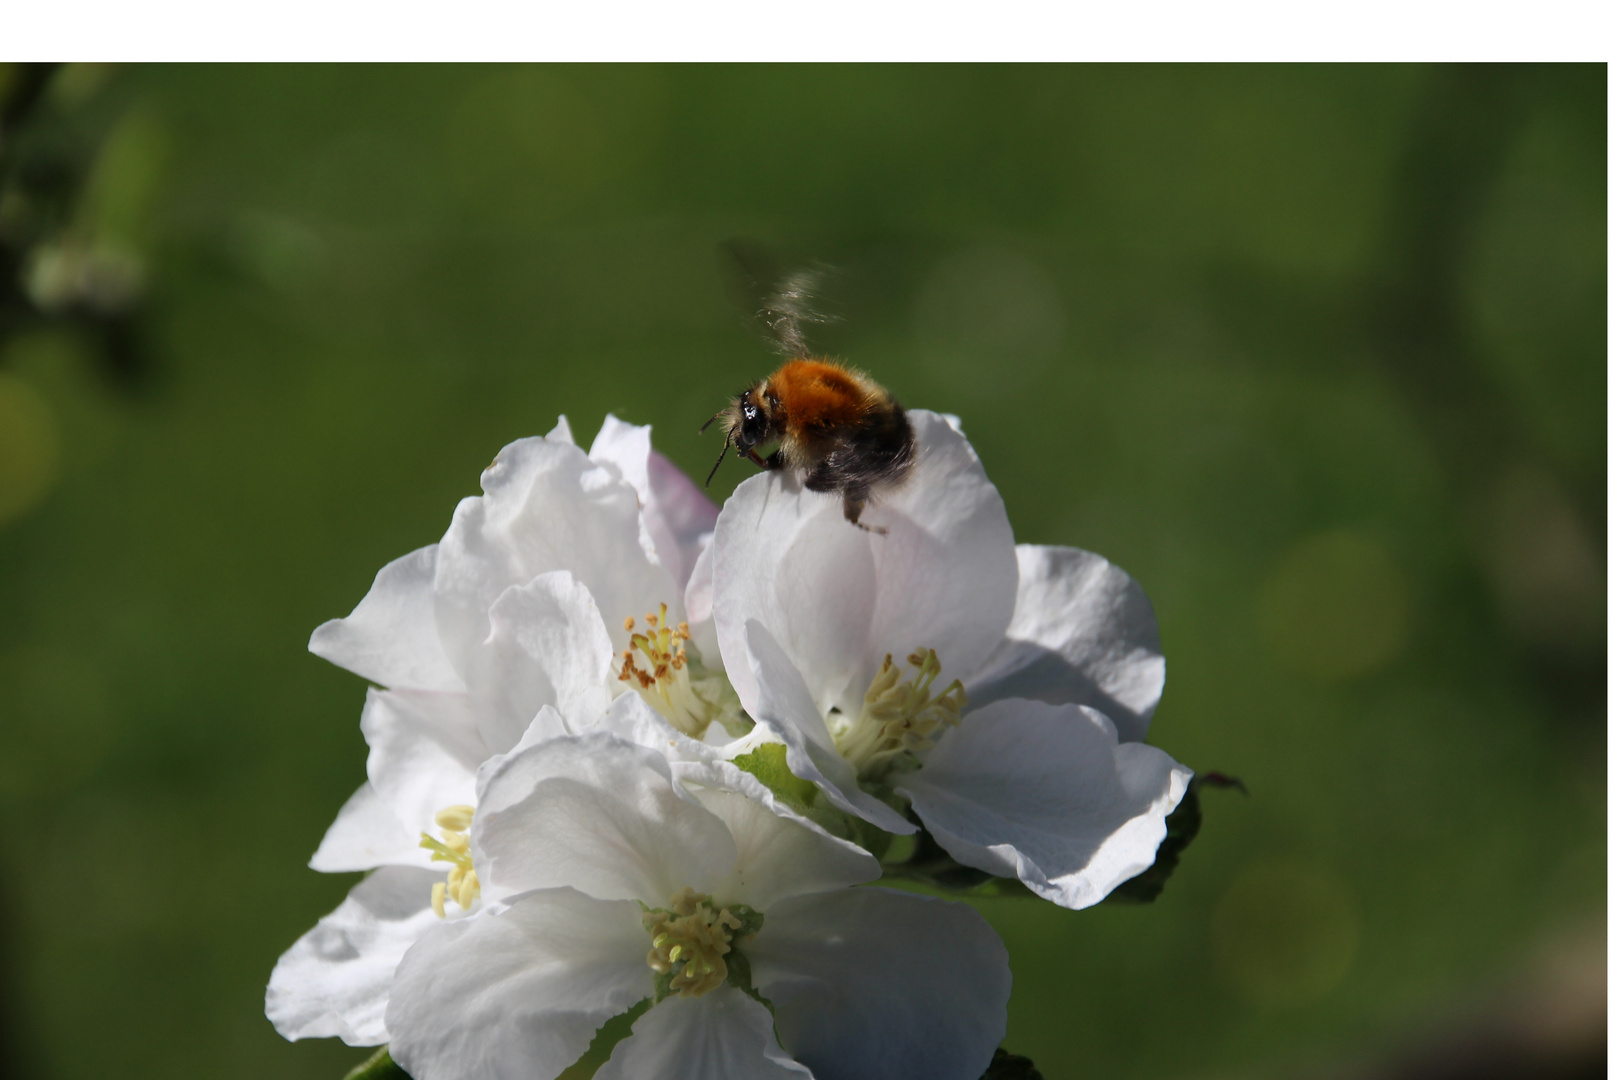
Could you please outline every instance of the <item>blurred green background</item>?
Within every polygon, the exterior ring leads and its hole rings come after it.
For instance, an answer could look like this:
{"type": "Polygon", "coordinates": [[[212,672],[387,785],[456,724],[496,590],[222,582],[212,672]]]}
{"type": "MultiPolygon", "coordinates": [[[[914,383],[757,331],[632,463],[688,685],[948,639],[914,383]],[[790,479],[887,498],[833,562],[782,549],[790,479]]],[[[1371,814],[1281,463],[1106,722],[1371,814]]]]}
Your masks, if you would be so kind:
{"type": "MultiPolygon", "coordinates": [[[[1156,905],[1070,912],[1014,899],[979,904],[1008,941],[1016,980],[1007,1043],[1054,1079],[1393,1075],[1426,1046],[1451,1066],[1514,1032],[1495,1015],[1559,1017],[1523,1036],[1563,1068],[1600,1067],[1604,877],[1605,73],[1603,67],[189,67],[3,69],[0,232],[0,803],[11,839],[0,876],[13,913],[0,930],[0,1074],[336,1078],[365,1054],[330,1040],[287,1045],[263,1019],[262,991],[274,960],[354,883],[303,866],[363,770],[362,681],[305,653],[309,631],[356,604],[384,561],[437,539],[497,448],[568,415],[587,440],[606,411],[653,427],[658,448],[701,477],[719,445],[695,430],[727,394],[775,362],[744,318],[716,246],[735,236],[832,267],[817,345],[870,371],[908,404],[960,413],[1022,539],[1100,551],[1141,580],[1159,613],[1170,678],[1150,739],[1193,767],[1241,775],[1252,793],[1206,792],[1204,830],[1156,905]]],[[[731,460],[714,482],[717,498],[749,472],[731,460]]]]}

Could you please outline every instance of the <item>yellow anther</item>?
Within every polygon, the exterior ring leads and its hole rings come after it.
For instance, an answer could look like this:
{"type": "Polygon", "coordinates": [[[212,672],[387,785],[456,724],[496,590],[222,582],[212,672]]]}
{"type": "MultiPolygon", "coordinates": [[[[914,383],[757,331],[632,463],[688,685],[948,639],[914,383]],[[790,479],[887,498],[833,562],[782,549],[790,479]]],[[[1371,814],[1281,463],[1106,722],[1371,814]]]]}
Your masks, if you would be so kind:
{"type": "Polygon", "coordinates": [[[441,828],[442,840],[436,840],[425,833],[421,834],[420,846],[432,852],[432,861],[451,863],[446,880],[432,885],[431,901],[434,912],[441,918],[445,917],[444,901],[447,896],[463,909],[469,909],[481,893],[470,849],[470,829],[475,810],[470,805],[458,804],[444,809],[435,814],[435,821],[441,828]]]}
{"type": "MultiPolygon", "coordinates": [[[[672,626],[668,622],[668,604],[661,604],[658,612],[646,614],[647,626],[646,632],[631,632],[628,648],[621,652],[618,679],[639,692],[643,699],[681,731],[694,738],[701,738],[709,723],[723,714],[723,702],[731,694],[723,676],[706,676],[694,680],[685,644],[692,637],[685,621],[672,626]]],[[[634,631],[637,625],[634,616],[624,620],[625,630],[634,631]]]]}
{"type": "Polygon", "coordinates": [[[879,780],[894,766],[896,757],[929,749],[945,728],[957,725],[968,695],[958,679],[935,697],[930,688],[942,669],[934,649],[918,649],[907,657],[907,664],[916,670],[910,681],[901,682],[901,669],[889,654],[865,694],[861,714],[836,733],[835,740],[842,755],[853,764],[862,780],[879,780]]]}
{"type": "Polygon", "coordinates": [[[462,804],[446,807],[435,815],[435,823],[444,829],[459,833],[469,831],[475,811],[473,806],[462,804]]]}

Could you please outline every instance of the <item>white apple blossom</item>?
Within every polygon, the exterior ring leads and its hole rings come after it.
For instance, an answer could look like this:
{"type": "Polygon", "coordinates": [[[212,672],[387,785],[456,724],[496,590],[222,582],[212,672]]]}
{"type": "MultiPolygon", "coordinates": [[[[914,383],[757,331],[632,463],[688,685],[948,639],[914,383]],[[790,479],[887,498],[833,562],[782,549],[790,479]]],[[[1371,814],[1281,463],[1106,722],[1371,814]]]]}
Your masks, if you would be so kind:
{"type": "Polygon", "coordinates": [[[725,762],[672,763],[655,751],[597,731],[536,742],[488,764],[481,781],[471,847],[485,896],[481,911],[430,926],[399,963],[386,1012],[393,1057],[417,1080],[547,1080],[580,1058],[601,1023],[647,999],[654,1000],[597,1075],[612,1080],[866,1079],[973,1080],[983,1072],[1004,1032],[1010,977],[1001,941],[976,913],[964,905],[855,885],[879,876],[877,860],[790,813],[757,780],[725,762]]]}
{"type": "Polygon", "coordinates": [[[1164,667],[1152,610],[1136,582],[1098,556],[1073,549],[1015,545],[1002,500],[954,422],[933,412],[911,411],[919,457],[908,482],[871,506],[864,520],[886,532],[851,529],[837,500],[805,489],[786,473],[758,475],[742,483],[720,513],[710,553],[714,623],[725,667],[748,714],[786,744],[790,769],[816,784],[833,805],[894,834],[916,831],[898,808],[908,807],[954,860],[996,875],[1017,877],[1039,894],[1069,908],[1086,907],[1150,865],[1192,772],[1141,741],[1162,688],[1164,667]]]}
{"type": "Polygon", "coordinates": [[[709,539],[718,509],[666,459],[651,450],[648,432],[608,417],[588,455],[575,446],[564,419],[550,435],[509,444],[483,474],[484,496],[463,500],[443,541],[389,563],[352,614],[316,629],[310,650],[385,687],[369,691],[361,725],[369,747],[368,780],[344,806],[310,863],[318,871],[350,871],[383,867],[280,959],[267,990],[267,1014],[287,1038],[334,1035],[359,1046],[388,1041],[383,1012],[393,967],[425,926],[476,907],[481,888],[468,853],[467,829],[480,765],[513,747],[526,731],[557,735],[603,723],[637,737],[683,746],[687,740],[646,706],[651,701],[693,734],[703,735],[700,692],[722,703],[730,691],[717,676],[694,683],[691,670],[664,671],[658,679],[626,667],[616,651],[637,643],[651,653],[680,653],[684,586],[709,539]],[[626,629],[622,615],[653,612],[657,625],[626,629]],[[685,693],[686,713],[671,709],[670,689],[685,693]],[[605,620],[600,602],[620,615],[605,620]]]}
{"type": "MultiPolygon", "coordinates": [[[[416,840],[438,808],[470,801],[478,764],[514,745],[543,705],[552,705],[572,724],[600,715],[614,693],[640,684],[615,678],[632,635],[623,621],[659,611],[672,632],[683,623],[686,582],[709,540],[718,510],[688,478],[650,447],[649,431],[608,416],[588,455],[574,444],[565,418],[545,437],[520,440],[505,447],[481,477],[484,495],[463,499],[443,540],[385,565],[367,595],[348,617],[323,624],[311,637],[311,651],[376,683],[361,721],[370,750],[367,782],[346,805],[310,864],[317,870],[343,871],[395,864],[429,866],[416,840]]],[[[707,717],[668,717],[691,734],[703,735],[707,717]]],[[[673,682],[691,698],[691,675],[676,672],[645,697],[673,682]]],[[[713,678],[704,691],[722,698],[727,688],[713,678]]]]}
{"type": "MultiPolygon", "coordinates": [[[[266,993],[266,1014],[285,1038],[337,1037],[353,1046],[378,1045],[390,1041],[384,1017],[395,969],[411,945],[432,926],[461,918],[483,906],[483,891],[470,850],[469,826],[475,807],[471,803],[447,805],[431,816],[440,833],[422,854],[428,860],[435,848],[442,854],[425,869],[412,865],[384,865],[355,886],[343,903],[303,936],[276,962],[266,993]]],[[[543,706],[511,753],[569,734],[580,726],[612,734],[683,762],[716,761],[717,751],[675,731],[637,695],[626,693],[614,700],[603,715],[590,724],[572,724],[550,705],[543,706]]],[[[423,788],[433,790],[435,758],[426,751],[416,756],[424,762],[423,788]]],[[[497,756],[482,763],[485,769],[502,758],[497,756]]],[[[431,744],[430,738],[418,732],[417,740],[431,744]]],[[[476,784],[468,799],[477,800],[476,784]]]]}

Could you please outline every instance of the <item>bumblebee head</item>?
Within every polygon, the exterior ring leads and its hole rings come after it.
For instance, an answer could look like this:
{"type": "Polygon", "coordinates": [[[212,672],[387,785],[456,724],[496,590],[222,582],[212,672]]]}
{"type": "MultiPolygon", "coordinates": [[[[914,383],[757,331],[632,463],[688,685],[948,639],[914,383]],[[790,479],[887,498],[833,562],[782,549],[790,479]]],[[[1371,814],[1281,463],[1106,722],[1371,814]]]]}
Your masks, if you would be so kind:
{"type": "Polygon", "coordinates": [[[700,430],[706,430],[710,424],[719,421],[726,440],[719,459],[708,477],[711,481],[728,449],[735,447],[738,456],[748,456],[755,446],[771,440],[776,434],[762,385],[746,389],[735,396],[724,409],[714,415],[700,430]]]}
{"type": "Polygon", "coordinates": [[[745,456],[748,450],[770,439],[771,425],[760,394],[757,390],[752,389],[737,396],[728,411],[726,428],[729,440],[737,449],[739,456],[745,456]]]}

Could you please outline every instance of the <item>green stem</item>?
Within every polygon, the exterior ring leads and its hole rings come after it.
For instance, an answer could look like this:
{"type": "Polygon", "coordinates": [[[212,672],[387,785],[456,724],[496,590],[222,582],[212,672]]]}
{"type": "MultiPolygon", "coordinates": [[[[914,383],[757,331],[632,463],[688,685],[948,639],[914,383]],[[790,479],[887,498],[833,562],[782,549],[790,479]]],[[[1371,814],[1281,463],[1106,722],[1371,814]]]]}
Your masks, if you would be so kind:
{"type": "Polygon", "coordinates": [[[345,1075],[344,1080],[408,1080],[408,1075],[394,1062],[389,1054],[387,1045],[379,1048],[373,1055],[345,1075]]]}

